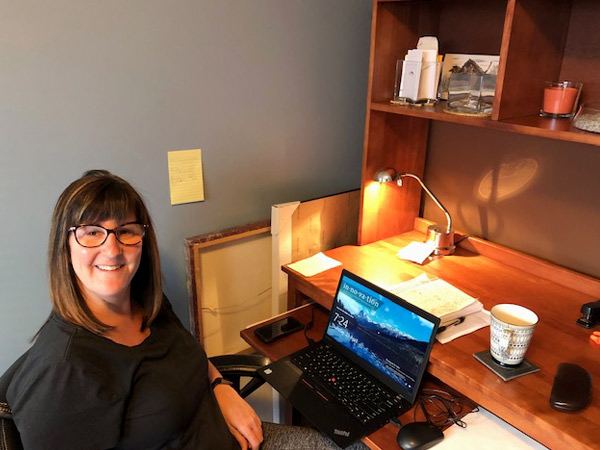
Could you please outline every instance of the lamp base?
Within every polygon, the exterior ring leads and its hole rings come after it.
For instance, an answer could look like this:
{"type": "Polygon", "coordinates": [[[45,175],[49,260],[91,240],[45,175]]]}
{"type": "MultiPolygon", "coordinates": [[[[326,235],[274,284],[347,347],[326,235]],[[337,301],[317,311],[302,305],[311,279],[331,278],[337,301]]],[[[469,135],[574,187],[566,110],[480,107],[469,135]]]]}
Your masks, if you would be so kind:
{"type": "Polygon", "coordinates": [[[445,256],[453,254],[455,250],[454,239],[454,234],[453,230],[447,232],[446,228],[441,227],[438,225],[430,225],[427,230],[427,237],[426,241],[431,242],[435,244],[434,255],[440,255],[445,256]]]}

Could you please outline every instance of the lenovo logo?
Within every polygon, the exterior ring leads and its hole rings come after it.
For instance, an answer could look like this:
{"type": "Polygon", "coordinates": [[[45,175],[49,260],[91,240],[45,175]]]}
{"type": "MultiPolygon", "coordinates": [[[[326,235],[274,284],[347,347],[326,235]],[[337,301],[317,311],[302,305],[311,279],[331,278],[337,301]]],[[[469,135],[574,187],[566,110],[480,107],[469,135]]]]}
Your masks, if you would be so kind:
{"type": "Polygon", "coordinates": [[[347,437],[351,436],[350,435],[350,433],[346,431],[342,430],[334,429],[333,432],[336,435],[347,437]]]}

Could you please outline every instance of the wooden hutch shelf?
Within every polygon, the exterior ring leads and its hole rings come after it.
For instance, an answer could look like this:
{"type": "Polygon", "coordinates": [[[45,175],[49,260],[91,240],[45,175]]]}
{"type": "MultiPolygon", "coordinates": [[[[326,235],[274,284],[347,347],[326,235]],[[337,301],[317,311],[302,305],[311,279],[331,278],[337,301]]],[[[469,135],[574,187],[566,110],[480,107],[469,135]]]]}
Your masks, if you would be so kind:
{"type": "Polygon", "coordinates": [[[394,114],[404,115],[439,121],[492,129],[503,131],[581,143],[600,146],[600,134],[586,132],[573,127],[571,120],[545,118],[535,115],[503,120],[493,120],[489,117],[473,117],[451,114],[444,111],[445,103],[443,101],[434,106],[396,106],[389,103],[376,102],[371,104],[371,110],[394,114]]]}
{"type": "Polygon", "coordinates": [[[361,184],[362,190],[361,215],[359,223],[359,244],[366,244],[411,230],[414,218],[420,213],[421,188],[408,183],[404,189],[377,189],[372,179],[378,170],[389,167],[423,176],[430,120],[439,121],[565,141],[600,146],[600,135],[579,130],[572,126],[572,120],[539,118],[545,81],[570,80],[583,82],[582,102],[600,101],[600,34],[596,32],[600,19],[600,6],[597,0],[417,0],[373,0],[373,12],[366,121],[361,184]],[[500,56],[492,116],[487,118],[454,115],[444,112],[444,102],[432,107],[393,106],[389,103],[393,96],[396,62],[404,57],[409,49],[415,48],[420,36],[438,36],[441,53],[484,54],[500,56]]]}

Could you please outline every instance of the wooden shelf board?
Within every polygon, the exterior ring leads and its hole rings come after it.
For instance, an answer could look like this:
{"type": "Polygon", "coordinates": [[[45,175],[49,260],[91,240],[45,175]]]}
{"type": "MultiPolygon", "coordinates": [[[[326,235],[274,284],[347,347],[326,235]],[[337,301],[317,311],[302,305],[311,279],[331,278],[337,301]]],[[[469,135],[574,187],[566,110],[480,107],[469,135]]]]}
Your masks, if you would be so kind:
{"type": "Polygon", "coordinates": [[[441,102],[434,106],[397,106],[381,102],[372,102],[371,110],[395,114],[419,117],[439,121],[479,127],[549,138],[600,146],[600,134],[591,133],[579,130],[572,126],[572,120],[546,118],[535,115],[497,121],[493,120],[489,117],[472,117],[452,114],[444,112],[445,102],[441,102]]]}

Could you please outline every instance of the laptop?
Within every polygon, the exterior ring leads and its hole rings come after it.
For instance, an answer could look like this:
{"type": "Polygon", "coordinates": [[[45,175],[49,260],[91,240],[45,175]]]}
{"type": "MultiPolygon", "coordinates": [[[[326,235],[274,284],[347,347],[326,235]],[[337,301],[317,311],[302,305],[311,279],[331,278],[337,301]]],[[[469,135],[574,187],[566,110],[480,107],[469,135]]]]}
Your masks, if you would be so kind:
{"type": "Polygon", "coordinates": [[[414,402],[428,362],[440,319],[346,270],[343,269],[329,317],[327,327],[322,340],[260,369],[258,373],[315,426],[343,448],[386,424],[390,419],[409,409],[414,402]]]}

